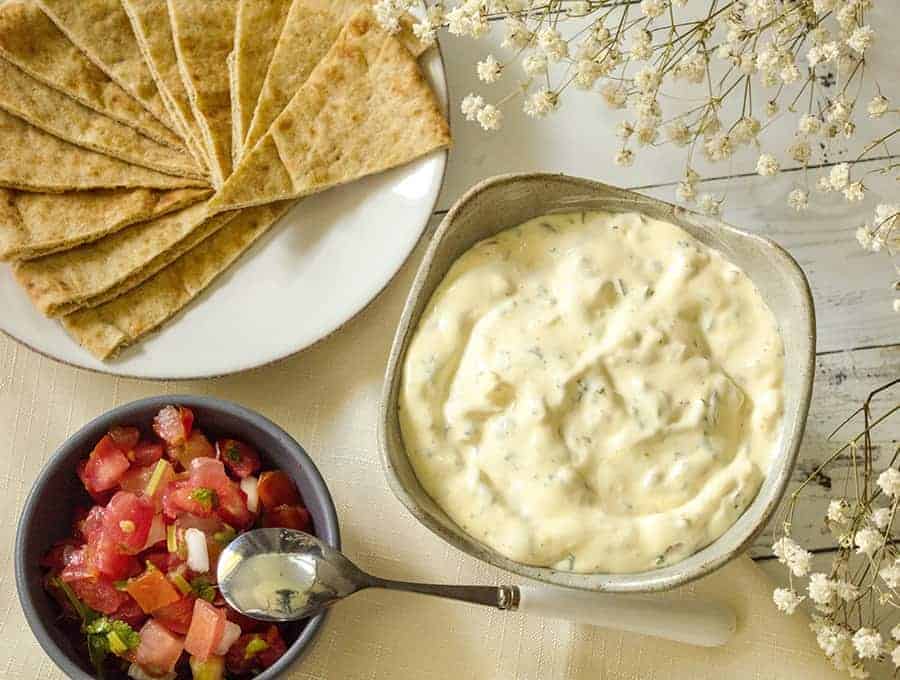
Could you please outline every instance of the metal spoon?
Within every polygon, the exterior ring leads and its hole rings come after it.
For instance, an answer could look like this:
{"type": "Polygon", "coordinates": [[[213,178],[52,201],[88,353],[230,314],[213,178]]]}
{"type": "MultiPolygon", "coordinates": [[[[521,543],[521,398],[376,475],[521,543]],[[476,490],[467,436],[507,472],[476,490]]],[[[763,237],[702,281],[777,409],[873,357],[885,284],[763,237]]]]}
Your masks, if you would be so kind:
{"type": "Polygon", "coordinates": [[[677,601],[639,596],[623,596],[540,585],[469,586],[421,584],[388,580],[366,574],[342,554],[314,537],[299,531],[283,529],[261,529],[243,533],[228,545],[219,558],[217,574],[220,592],[232,607],[253,618],[276,622],[296,620],[315,615],[338,601],[366,588],[379,588],[419,593],[587,624],[659,637],[700,646],[724,645],[733,635],[736,625],[734,613],[728,608],[713,602],[677,601]]]}

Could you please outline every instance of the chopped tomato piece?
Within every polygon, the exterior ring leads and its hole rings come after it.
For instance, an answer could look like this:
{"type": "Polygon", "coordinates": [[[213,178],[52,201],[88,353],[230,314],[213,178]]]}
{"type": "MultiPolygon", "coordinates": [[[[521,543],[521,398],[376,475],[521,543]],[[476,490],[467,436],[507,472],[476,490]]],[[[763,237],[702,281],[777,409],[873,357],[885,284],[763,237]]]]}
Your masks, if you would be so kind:
{"type": "Polygon", "coordinates": [[[115,494],[105,509],[103,517],[103,532],[108,540],[114,544],[120,552],[127,554],[136,554],[145,548],[155,513],[154,505],[147,499],[127,491],[120,491],[115,494]]]}
{"type": "Polygon", "coordinates": [[[153,431],[169,446],[177,447],[184,444],[190,436],[193,424],[193,414],[191,410],[183,407],[167,406],[158,412],[153,421],[153,431]]]}
{"type": "Polygon", "coordinates": [[[229,672],[237,675],[267,668],[274,664],[286,651],[286,646],[276,626],[270,625],[264,633],[254,633],[242,635],[231,647],[226,656],[226,667],[229,672]]]}
{"type": "Polygon", "coordinates": [[[261,621],[251,618],[232,608],[226,604],[225,609],[227,619],[241,627],[243,633],[246,633],[258,631],[265,627],[265,623],[261,621]]]}
{"type": "Polygon", "coordinates": [[[131,597],[127,597],[124,603],[114,612],[110,616],[110,618],[122,621],[129,624],[134,630],[139,630],[142,624],[146,621],[147,617],[137,602],[131,597]]]}
{"type": "Polygon", "coordinates": [[[97,575],[97,568],[90,562],[88,549],[85,545],[70,552],[65,554],[65,564],[60,575],[63,581],[70,582],[85,578],[91,578],[97,575]]]}
{"type": "Polygon", "coordinates": [[[88,491],[94,494],[109,490],[115,487],[130,465],[129,460],[114,442],[111,436],[105,435],[91,453],[85,465],[79,468],[79,475],[88,491]]]}
{"type": "Polygon", "coordinates": [[[175,633],[182,635],[186,635],[191,625],[196,597],[193,595],[188,595],[182,597],[175,602],[154,612],[154,619],[175,633]]]}
{"type": "Polygon", "coordinates": [[[221,458],[225,465],[232,474],[241,479],[254,474],[259,470],[261,465],[259,456],[255,449],[240,441],[232,439],[222,439],[217,443],[221,458]]]}
{"type": "Polygon", "coordinates": [[[115,612],[126,600],[128,596],[115,588],[113,581],[100,575],[90,562],[86,549],[82,548],[72,553],[68,563],[60,575],[63,581],[67,582],[81,601],[91,608],[102,613],[109,614],[115,612]]]}
{"type": "Polygon", "coordinates": [[[267,629],[264,638],[268,645],[267,649],[263,650],[259,653],[260,664],[263,669],[268,668],[277,662],[286,651],[286,645],[277,626],[271,624],[267,629]]]}
{"type": "Polygon", "coordinates": [[[92,507],[88,513],[78,526],[80,534],[86,542],[91,542],[94,536],[102,529],[104,508],[98,505],[92,507]]]}
{"type": "Polygon", "coordinates": [[[144,440],[138,443],[134,448],[134,461],[136,465],[149,466],[155,463],[162,458],[164,450],[163,444],[144,440]]]}
{"type": "Polygon", "coordinates": [[[163,494],[163,509],[166,516],[172,518],[177,518],[184,514],[190,514],[202,517],[211,517],[218,502],[214,491],[203,487],[194,486],[190,480],[181,480],[169,485],[163,494]]]}
{"type": "Polygon", "coordinates": [[[134,427],[122,426],[114,426],[108,433],[111,438],[120,450],[127,455],[129,452],[133,451],[138,442],[140,437],[140,433],[138,429],[134,427]]]}
{"type": "Polygon", "coordinates": [[[181,599],[181,595],[161,571],[153,567],[146,570],[139,576],[129,580],[126,589],[145,613],[150,614],[161,608],[172,604],[181,599]]]}
{"type": "Polygon", "coordinates": [[[150,618],[140,630],[140,643],[135,653],[135,662],[153,675],[164,675],[172,671],[180,658],[184,647],[182,638],[172,633],[164,626],[150,618]]]}
{"type": "Polygon", "coordinates": [[[261,522],[263,527],[272,527],[292,529],[309,532],[311,528],[311,521],[309,512],[305,507],[298,505],[281,505],[266,511],[263,515],[261,522]]]}
{"type": "Polygon", "coordinates": [[[57,542],[40,560],[40,565],[57,571],[62,571],[68,564],[75,552],[81,548],[81,543],[74,539],[65,539],[67,540],[57,542]]]}
{"type": "Polygon", "coordinates": [[[206,660],[218,646],[223,636],[226,620],[225,612],[202,599],[196,599],[191,624],[185,640],[185,650],[202,661],[206,660]]]}
{"type": "Polygon", "coordinates": [[[216,512],[223,521],[238,529],[245,529],[253,523],[254,517],[247,507],[246,496],[236,483],[226,475],[223,462],[209,458],[200,458],[192,461],[189,468],[190,478],[190,484],[197,488],[211,489],[216,494],[216,512]]]}
{"type": "Polygon", "coordinates": [[[140,572],[140,564],[134,556],[121,552],[115,542],[106,535],[105,531],[101,530],[94,535],[94,540],[88,544],[88,552],[90,562],[100,574],[114,580],[118,580],[130,577],[140,572]]]}
{"type": "Polygon", "coordinates": [[[264,509],[271,509],[281,505],[298,505],[303,502],[293,480],[285,472],[278,470],[262,472],[259,478],[258,489],[259,500],[264,509]]]}
{"type": "Polygon", "coordinates": [[[175,461],[181,464],[183,468],[187,469],[194,458],[214,458],[216,454],[214,448],[207,438],[200,431],[194,431],[183,445],[172,447],[168,447],[168,455],[175,461]]]}

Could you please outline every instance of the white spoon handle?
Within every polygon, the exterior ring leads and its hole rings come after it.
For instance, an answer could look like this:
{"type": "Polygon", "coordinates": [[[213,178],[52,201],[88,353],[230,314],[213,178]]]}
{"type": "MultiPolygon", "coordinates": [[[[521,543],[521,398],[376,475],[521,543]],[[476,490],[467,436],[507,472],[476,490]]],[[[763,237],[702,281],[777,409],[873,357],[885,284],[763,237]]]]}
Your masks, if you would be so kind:
{"type": "Polygon", "coordinates": [[[654,601],[643,597],[589,592],[544,586],[519,585],[520,597],[518,611],[548,618],[560,619],[662,638],[699,646],[710,647],[723,645],[729,641],[736,629],[735,615],[730,608],[710,601],[670,600],[654,601]]]}

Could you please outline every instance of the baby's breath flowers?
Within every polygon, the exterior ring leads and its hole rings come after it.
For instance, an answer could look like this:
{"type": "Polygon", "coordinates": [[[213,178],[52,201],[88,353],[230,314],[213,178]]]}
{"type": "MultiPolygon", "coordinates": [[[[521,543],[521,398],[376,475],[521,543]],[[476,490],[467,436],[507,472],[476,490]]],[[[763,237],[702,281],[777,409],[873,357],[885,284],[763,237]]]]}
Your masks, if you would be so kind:
{"type": "Polygon", "coordinates": [[[867,678],[876,664],[888,664],[900,674],[900,623],[895,624],[900,606],[900,552],[896,543],[895,517],[900,514],[900,447],[896,443],[883,472],[874,472],[872,435],[876,428],[900,413],[900,402],[875,417],[872,412],[872,401],[879,394],[891,395],[900,389],[900,378],[871,393],[865,403],[831,435],[835,436],[860,415],[863,429],[827,459],[790,496],[773,549],[775,555],[788,569],[788,587],[773,591],[773,602],[778,610],[790,616],[806,599],[814,610],[811,627],[824,654],[838,670],[846,671],[851,678],[867,678]],[[839,547],[828,571],[813,570],[813,555],[790,537],[794,513],[807,485],[826,473],[831,477],[833,490],[840,486],[839,496],[829,501],[824,520],[825,527],[835,538],[839,547]],[[809,575],[805,589],[798,583],[798,579],[809,575]],[[843,482],[838,477],[838,470],[846,470],[843,482]]]}
{"type": "MultiPolygon", "coordinates": [[[[612,158],[618,166],[632,165],[645,150],[670,145],[683,150],[685,169],[695,168],[698,155],[710,163],[737,164],[745,147],[756,151],[755,172],[764,177],[776,176],[789,161],[801,179],[785,199],[795,211],[807,210],[818,192],[834,192],[852,204],[867,196],[866,178],[876,171],[899,178],[900,162],[872,169],[871,158],[891,156],[890,141],[900,133],[899,93],[881,92],[868,61],[872,46],[881,39],[869,19],[873,6],[889,0],[451,0],[447,4],[430,1],[425,17],[413,23],[412,30],[423,43],[432,43],[441,28],[453,36],[480,39],[493,27],[502,32],[501,53],[483,55],[475,66],[479,82],[500,94],[471,93],[459,103],[466,119],[488,131],[498,130],[513,108],[534,119],[552,118],[574,91],[593,93],[611,110],[620,111],[629,134],[620,137],[612,158]],[[759,150],[769,126],[782,116],[796,120],[794,136],[783,158],[759,150]],[[854,157],[847,151],[863,118],[885,122],[890,131],[861,145],[862,152],[854,157]],[[816,177],[812,169],[842,157],[847,160],[835,171],[825,170],[816,177]]],[[[865,250],[896,253],[900,245],[896,206],[886,206],[856,231],[865,250]]],[[[675,187],[676,198],[712,215],[721,212],[724,197],[697,192],[696,181],[684,180],[675,187]]],[[[378,20],[390,31],[401,31],[413,0],[377,0],[373,6],[378,20]]]]}

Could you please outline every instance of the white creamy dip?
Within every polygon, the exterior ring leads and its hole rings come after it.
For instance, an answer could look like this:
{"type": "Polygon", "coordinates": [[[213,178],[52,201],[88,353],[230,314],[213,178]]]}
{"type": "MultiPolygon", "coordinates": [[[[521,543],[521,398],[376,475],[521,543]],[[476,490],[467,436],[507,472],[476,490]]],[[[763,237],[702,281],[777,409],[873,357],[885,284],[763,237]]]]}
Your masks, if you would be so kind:
{"type": "Polygon", "coordinates": [[[580,572],[636,572],[679,562],[728,530],[756,495],[780,437],[783,394],[783,346],[775,319],[752,283],[741,270],[678,227],[640,215],[593,212],[540,217],[477,244],[456,261],[428,304],[406,354],[400,398],[400,425],[409,458],[424,489],[465,532],[515,561],[580,572]]]}

